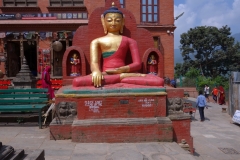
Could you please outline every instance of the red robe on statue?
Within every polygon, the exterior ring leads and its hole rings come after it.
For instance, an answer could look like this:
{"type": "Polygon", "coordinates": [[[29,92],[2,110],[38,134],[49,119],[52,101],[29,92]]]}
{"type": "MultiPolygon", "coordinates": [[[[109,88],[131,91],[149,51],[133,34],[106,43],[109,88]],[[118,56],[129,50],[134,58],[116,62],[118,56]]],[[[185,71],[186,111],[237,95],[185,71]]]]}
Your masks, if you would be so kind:
{"type": "MultiPolygon", "coordinates": [[[[122,35],[122,40],[120,45],[117,51],[116,51],[111,55],[107,57],[104,58],[104,52],[103,55],[103,72],[107,71],[106,70],[118,68],[124,66],[125,66],[125,57],[126,59],[128,49],[130,50],[132,59],[132,63],[128,65],[130,68],[130,72],[128,73],[137,73],[141,68],[141,62],[136,41],[127,37],[123,36],[122,35]]],[[[107,84],[124,83],[141,85],[154,86],[163,86],[165,81],[161,78],[153,75],[147,75],[144,77],[128,77],[121,80],[120,78],[120,74],[113,74],[111,75],[104,75],[104,79],[102,85],[107,84]]],[[[92,77],[93,76],[90,75],[86,76],[74,78],[73,83],[73,87],[84,86],[91,86],[93,85],[92,81],[92,77]]]]}

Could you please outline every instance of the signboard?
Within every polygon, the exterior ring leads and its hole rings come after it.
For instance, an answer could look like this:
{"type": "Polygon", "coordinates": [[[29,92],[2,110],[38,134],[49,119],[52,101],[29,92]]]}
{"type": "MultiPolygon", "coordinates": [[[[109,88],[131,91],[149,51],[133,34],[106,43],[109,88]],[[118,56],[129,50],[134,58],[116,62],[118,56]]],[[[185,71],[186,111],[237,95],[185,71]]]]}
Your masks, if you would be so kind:
{"type": "Polygon", "coordinates": [[[59,19],[87,19],[88,17],[86,12],[83,12],[79,13],[15,13],[17,14],[12,13],[4,14],[0,14],[0,20],[34,20],[45,19],[43,20],[52,19],[50,20],[59,19]]]}
{"type": "Polygon", "coordinates": [[[232,121],[236,123],[240,124],[240,110],[236,110],[234,115],[233,116],[232,121]]]}
{"type": "Polygon", "coordinates": [[[0,14],[0,20],[5,20],[16,19],[15,14],[0,14]]]}

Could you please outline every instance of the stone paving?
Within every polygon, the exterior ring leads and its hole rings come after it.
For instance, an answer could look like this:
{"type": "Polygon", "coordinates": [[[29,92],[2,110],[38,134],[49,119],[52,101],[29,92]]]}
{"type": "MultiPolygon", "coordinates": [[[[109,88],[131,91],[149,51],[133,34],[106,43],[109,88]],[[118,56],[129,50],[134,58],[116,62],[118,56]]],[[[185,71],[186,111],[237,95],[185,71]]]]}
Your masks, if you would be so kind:
{"type": "MultiPolygon", "coordinates": [[[[222,107],[228,107],[224,105],[219,105],[215,103],[211,102],[207,104],[209,108],[204,110],[206,119],[204,122],[200,122],[200,117],[198,109],[191,123],[191,134],[193,137],[195,152],[194,157],[198,160],[240,160],[240,125],[236,124],[233,124],[230,115],[222,112],[222,107]],[[219,149],[224,149],[222,150],[219,149]]],[[[188,100],[192,102],[194,107],[195,105],[196,107],[195,98],[188,98],[188,100]]]]}
{"type": "MultiPolygon", "coordinates": [[[[161,160],[195,160],[193,159],[202,160],[240,160],[240,149],[240,125],[238,125],[231,123],[231,117],[226,113],[222,113],[222,106],[212,103],[208,104],[209,108],[205,112],[206,121],[202,122],[198,121],[200,117],[198,111],[195,113],[195,117],[192,118],[191,127],[191,134],[193,137],[194,142],[195,154],[193,155],[184,150],[176,143],[151,142],[143,143],[111,143],[113,144],[105,143],[74,143],[69,140],[49,140],[49,128],[39,129],[37,125],[33,126],[26,123],[21,125],[1,124],[0,127],[0,141],[2,141],[4,145],[10,145],[17,149],[33,150],[34,149],[45,149],[45,159],[48,160],[161,160]]],[[[193,102],[193,106],[195,106],[195,98],[188,98],[187,101],[193,102]]]]}

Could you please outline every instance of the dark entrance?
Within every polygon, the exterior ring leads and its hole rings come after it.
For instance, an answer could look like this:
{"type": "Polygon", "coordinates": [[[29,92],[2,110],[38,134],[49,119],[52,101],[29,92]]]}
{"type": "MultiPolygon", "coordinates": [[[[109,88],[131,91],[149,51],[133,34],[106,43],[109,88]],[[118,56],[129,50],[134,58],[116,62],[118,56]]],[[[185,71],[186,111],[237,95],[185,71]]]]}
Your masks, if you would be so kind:
{"type": "MultiPolygon", "coordinates": [[[[7,73],[8,77],[15,77],[17,73],[19,73],[21,66],[20,41],[7,41],[7,61],[8,59],[7,68],[7,73]]],[[[30,70],[34,76],[37,76],[37,56],[36,41],[23,41],[23,45],[24,55],[30,70]]]]}
{"type": "Polygon", "coordinates": [[[8,41],[7,44],[7,76],[10,77],[15,77],[18,72],[19,72],[21,67],[20,54],[20,42],[18,41],[8,41]]]}
{"type": "Polygon", "coordinates": [[[32,41],[28,40],[30,41],[25,41],[23,42],[24,54],[27,64],[28,65],[30,70],[34,76],[37,76],[37,56],[36,41],[32,41]]]}

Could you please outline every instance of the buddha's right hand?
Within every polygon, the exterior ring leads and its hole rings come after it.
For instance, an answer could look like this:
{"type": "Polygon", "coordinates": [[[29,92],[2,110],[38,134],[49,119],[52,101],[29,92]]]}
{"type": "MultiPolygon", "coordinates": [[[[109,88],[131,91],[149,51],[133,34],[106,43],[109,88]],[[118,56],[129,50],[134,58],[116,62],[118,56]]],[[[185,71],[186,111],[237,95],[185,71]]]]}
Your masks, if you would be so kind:
{"type": "Polygon", "coordinates": [[[95,87],[100,87],[101,85],[101,83],[104,78],[101,72],[97,71],[93,71],[95,72],[92,72],[92,81],[95,87]]]}

